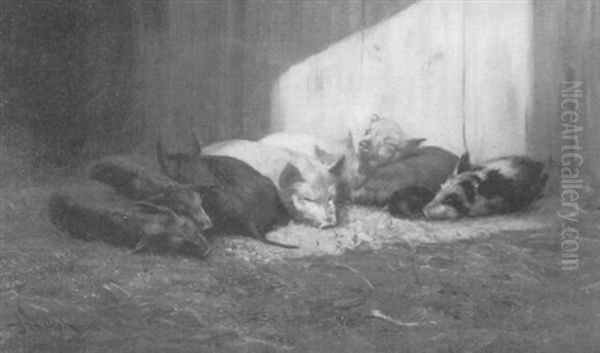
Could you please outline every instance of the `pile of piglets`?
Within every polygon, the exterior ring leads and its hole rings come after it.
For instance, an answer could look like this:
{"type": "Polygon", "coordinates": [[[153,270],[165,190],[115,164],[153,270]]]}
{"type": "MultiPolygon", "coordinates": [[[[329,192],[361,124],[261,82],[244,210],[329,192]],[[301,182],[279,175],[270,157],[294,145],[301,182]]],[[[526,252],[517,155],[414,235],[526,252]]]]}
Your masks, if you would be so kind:
{"type": "Polygon", "coordinates": [[[460,217],[510,212],[525,209],[541,195],[547,178],[543,164],[524,156],[509,156],[475,165],[471,164],[467,153],[460,158],[451,152],[437,146],[422,146],[425,138],[407,138],[401,127],[394,121],[375,114],[369,117],[366,128],[356,143],[350,130],[344,143],[324,140],[311,135],[283,132],[268,135],[258,141],[244,140],[226,140],[201,147],[195,135],[191,134],[192,150],[188,153],[166,152],[160,140],[156,146],[156,157],[150,160],[134,156],[112,156],[99,161],[91,168],[88,181],[82,185],[58,191],[49,199],[50,215],[55,224],[77,237],[97,238],[138,251],[149,248],[191,251],[203,257],[211,250],[210,238],[225,234],[235,234],[251,237],[268,244],[285,248],[296,248],[295,244],[283,244],[267,239],[267,232],[292,220],[323,229],[338,226],[340,208],[352,203],[385,208],[394,216],[411,218],[424,216],[430,219],[455,219],[460,217]]]}
{"type": "MultiPolygon", "coordinates": [[[[327,166],[337,179],[337,201],[386,208],[393,216],[409,218],[425,216],[429,219],[454,219],[464,216],[477,216],[523,210],[541,196],[547,179],[544,164],[525,156],[506,156],[475,165],[470,163],[468,152],[460,158],[452,152],[436,146],[422,146],[426,138],[407,138],[403,130],[395,121],[374,114],[369,118],[368,125],[355,147],[350,131],[344,144],[336,144],[308,135],[288,133],[277,133],[264,137],[260,143],[287,150],[297,155],[302,155],[327,166]]],[[[238,151],[230,148],[223,149],[223,144],[241,142],[227,142],[214,145],[214,151],[239,158],[242,148],[238,151]]],[[[261,163],[253,153],[246,161],[254,166],[261,163]]],[[[307,186],[318,194],[325,195],[316,189],[317,185],[309,182],[307,186]]]]}

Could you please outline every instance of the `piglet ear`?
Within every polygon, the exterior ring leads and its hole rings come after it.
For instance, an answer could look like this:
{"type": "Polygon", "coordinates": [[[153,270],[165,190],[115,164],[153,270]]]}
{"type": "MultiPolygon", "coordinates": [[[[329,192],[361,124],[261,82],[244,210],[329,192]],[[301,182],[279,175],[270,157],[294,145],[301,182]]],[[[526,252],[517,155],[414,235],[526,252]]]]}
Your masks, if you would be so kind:
{"type": "Polygon", "coordinates": [[[337,177],[341,175],[345,161],[345,156],[342,156],[333,163],[328,166],[328,168],[329,172],[337,177]]]}
{"type": "Polygon", "coordinates": [[[317,145],[315,145],[314,150],[315,154],[320,162],[325,165],[331,165],[336,162],[337,158],[335,155],[324,150],[317,145]]]}
{"type": "Polygon", "coordinates": [[[405,143],[404,150],[409,154],[416,152],[416,151],[425,140],[426,142],[426,138],[416,138],[414,139],[409,139],[405,141],[405,143]]]}
{"type": "Polygon", "coordinates": [[[192,148],[193,146],[192,152],[192,156],[196,156],[200,155],[201,151],[201,148],[200,143],[195,132],[193,131],[191,132],[192,144],[192,148]]]}
{"type": "Polygon", "coordinates": [[[354,149],[354,140],[353,135],[351,130],[348,130],[346,141],[346,147],[354,149]]]}
{"type": "Polygon", "coordinates": [[[465,152],[459,159],[453,173],[455,175],[462,173],[472,168],[471,164],[470,163],[470,156],[468,152],[465,152]]]}
{"type": "Polygon", "coordinates": [[[290,163],[288,163],[282,172],[279,178],[279,186],[281,189],[285,189],[297,182],[305,181],[301,174],[298,168],[290,163]]]}
{"type": "Polygon", "coordinates": [[[160,138],[156,146],[156,154],[159,165],[162,173],[172,178],[173,178],[178,171],[176,163],[173,160],[172,156],[165,152],[163,147],[160,138]]]}

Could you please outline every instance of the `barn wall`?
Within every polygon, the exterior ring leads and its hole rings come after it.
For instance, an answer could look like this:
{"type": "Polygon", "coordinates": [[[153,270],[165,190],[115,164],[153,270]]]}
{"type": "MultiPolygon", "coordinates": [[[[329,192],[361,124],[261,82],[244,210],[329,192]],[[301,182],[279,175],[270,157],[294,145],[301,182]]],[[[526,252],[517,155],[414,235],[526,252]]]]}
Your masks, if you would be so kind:
{"type": "MultiPolygon", "coordinates": [[[[476,160],[509,153],[527,153],[539,158],[560,158],[560,83],[567,77],[583,78],[586,97],[581,103],[586,126],[581,138],[585,142],[586,170],[600,176],[598,108],[598,34],[599,4],[593,0],[569,1],[520,0],[512,1],[331,1],[315,0],[291,1],[204,1],[168,2],[169,26],[165,48],[169,48],[171,57],[166,76],[169,82],[154,85],[163,102],[154,112],[162,110],[161,131],[176,149],[188,149],[190,128],[206,143],[225,138],[257,138],[268,132],[284,130],[307,132],[334,138],[343,137],[348,126],[358,132],[367,113],[376,112],[398,120],[411,135],[427,137],[429,143],[441,145],[459,153],[463,150],[461,131],[463,111],[462,78],[463,63],[466,69],[465,107],[467,142],[476,160]]],[[[159,101],[150,99],[149,106],[159,101]]],[[[152,138],[146,146],[151,150],[152,138]]]]}
{"type": "Polygon", "coordinates": [[[172,56],[168,68],[169,84],[160,86],[168,103],[162,105],[164,120],[161,129],[170,148],[181,150],[189,146],[189,132],[192,128],[204,143],[235,137],[257,138],[268,132],[284,130],[306,132],[330,138],[344,137],[348,128],[358,132],[365,117],[373,112],[395,119],[413,136],[426,137],[429,143],[443,146],[461,154],[463,150],[462,135],[463,103],[462,82],[463,64],[467,65],[467,90],[466,94],[467,140],[477,159],[525,151],[525,121],[529,106],[529,64],[530,7],[528,1],[502,2],[384,1],[267,1],[169,1],[168,47],[172,56]],[[463,39],[463,24],[467,26],[466,35],[463,39]],[[463,49],[468,60],[463,61],[463,49]]]}
{"type": "Polygon", "coordinates": [[[583,130],[578,135],[584,162],[581,169],[583,173],[593,177],[592,183],[598,183],[600,176],[600,68],[600,3],[593,0],[580,1],[535,1],[533,17],[534,73],[533,87],[534,97],[532,116],[527,125],[528,146],[531,154],[538,155],[552,151],[553,160],[559,162],[562,155],[560,147],[572,144],[570,140],[561,139],[561,133],[565,128],[561,123],[560,117],[563,112],[574,105],[569,104],[561,108],[561,92],[567,85],[562,81],[580,81],[582,91],[577,112],[580,118],[575,124],[583,130]]]}
{"type": "Polygon", "coordinates": [[[563,79],[583,80],[584,94],[581,102],[582,142],[587,172],[600,176],[599,72],[600,4],[593,0],[569,1],[425,1],[403,0],[375,1],[333,1],[211,0],[177,1],[113,0],[33,1],[5,0],[0,9],[1,50],[0,75],[0,162],[3,173],[41,164],[66,163],[132,148],[150,154],[159,135],[170,149],[185,150],[190,146],[190,131],[194,131],[204,143],[235,137],[257,138],[272,130],[304,131],[332,137],[344,136],[346,127],[358,129],[363,116],[372,111],[397,119],[411,135],[428,137],[430,142],[461,152],[460,128],[462,121],[462,64],[467,64],[466,118],[469,148],[481,157],[524,151],[540,158],[552,153],[556,161],[560,156],[560,90],[563,79]],[[464,43],[462,35],[463,20],[467,29],[464,43]]]}
{"type": "Polygon", "coordinates": [[[525,149],[525,121],[529,107],[529,79],[530,7],[528,1],[510,2],[473,2],[421,1],[385,20],[343,39],[286,71],[276,82],[273,89],[274,105],[272,118],[277,129],[290,130],[321,134],[327,137],[338,135],[345,136],[345,127],[358,127],[368,114],[375,112],[395,120],[403,126],[409,135],[427,138],[428,143],[445,147],[457,153],[464,152],[462,135],[463,115],[466,115],[467,142],[476,160],[511,153],[523,153],[525,149]],[[463,71],[465,72],[466,88],[463,105],[463,71]]]}
{"type": "Polygon", "coordinates": [[[143,2],[136,0],[125,1],[115,0],[69,0],[37,1],[5,0],[0,3],[0,179],[10,176],[22,177],[37,166],[72,165],[82,160],[127,150],[141,141],[146,130],[144,117],[136,105],[136,94],[141,88],[136,71],[138,67],[138,26],[144,17],[161,23],[159,2],[143,2]]]}
{"type": "MultiPolygon", "coordinates": [[[[416,1],[329,1],[319,0],[285,1],[259,0],[246,1],[222,0],[168,1],[169,23],[165,45],[170,55],[166,67],[157,68],[156,73],[149,72],[150,97],[162,96],[160,100],[141,97],[150,106],[156,106],[163,119],[160,129],[167,147],[176,150],[185,150],[190,144],[189,130],[193,130],[204,144],[222,139],[239,137],[258,138],[276,127],[278,121],[272,118],[272,87],[282,74],[292,66],[321,51],[338,41],[390,17],[407,8],[416,1]],[[168,83],[162,82],[166,75],[168,83]]],[[[151,152],[154,135],[142,147],[151,152]]],[[[141,40],[142,46],[153,42],[153,35],[141,40]]]]}
{"type": "MultiPolygon", "coordinates": [[[[243,22],[242,14],[244,3],[236,1],[173,1],[167,3],[168,23],[164,36],[165,61],[153,70],[145,70],[150,76],[149,82],[152,87],[152,98],[144,100],[148,112],[157,115],[159,122],[159,129],[165,140],[167,146],[176,149],[184,149],[189,146],[191,131],[195,131],[200,141],[206,141],[212,138],[228,138],[241,135],[242,118],[241,109],[242,94],[243,42],[241,26],[243,22]]],[[[153,43],[155,34],[151,34],[143,38],[142,45],[153,43]]],[[[153,144],[154,138],[149,141],[153,144]]]]}

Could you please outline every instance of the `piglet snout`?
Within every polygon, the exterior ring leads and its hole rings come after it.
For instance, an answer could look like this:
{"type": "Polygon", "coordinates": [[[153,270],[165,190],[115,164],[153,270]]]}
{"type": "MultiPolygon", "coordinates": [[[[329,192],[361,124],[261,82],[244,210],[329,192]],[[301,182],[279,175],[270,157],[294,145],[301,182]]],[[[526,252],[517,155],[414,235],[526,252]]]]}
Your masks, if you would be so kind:
{"type": "Polygon", "coordinates": [[[337,224],[337,218],[334,216],[330,216],[323,222],[318,225],[318,228],[321,229],[325,229],[335,227],[337,224]]]}
{"type": "Polygon", "coordinates": [[[334,224],[328,223],[323,223],[318,226],[318,228],[321,230],[326,229],[334,227],[334,224]]]}
{"type": "Polygon", "coordinates": [[[454,219],[458,218],[458,214],[455,209],[446,205],[441,205],[427,205],[423,208],[423,212],[426,218],[431,219],[437,220],[446,219],[454,219]]]}
{"type": "Polygon", "coordinates": [[[204,215],[200,217],[199,218],[200,222],[195,222],[199,224],[196,225],[199,226],[201,230],[205,230],[209,229],[213,227],[213,225],[212,221],[208,215],[204,215]]]}

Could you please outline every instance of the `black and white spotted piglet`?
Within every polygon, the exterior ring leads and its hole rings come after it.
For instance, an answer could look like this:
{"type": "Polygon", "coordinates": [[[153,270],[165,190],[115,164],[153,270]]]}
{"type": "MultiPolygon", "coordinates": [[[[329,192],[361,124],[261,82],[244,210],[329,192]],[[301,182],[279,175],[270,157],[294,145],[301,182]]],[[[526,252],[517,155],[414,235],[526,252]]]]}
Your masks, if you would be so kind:
{"type": "Polygon", "coordinates": [[[526,208],[534,201],[540,197],[548,177],[544,172],[544,164],[525,156],[509,156],[496,159],[477,165],[470,165],[468,153],[461,157],[454,172],[443,185],[432,201],[424,207],[423,212],[428,219],[454,219],[465,216],[477,216],[518,211],[526,208]]]}

